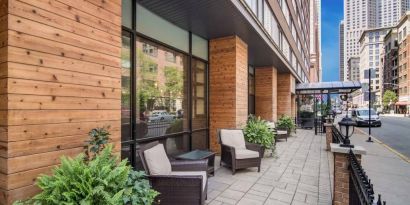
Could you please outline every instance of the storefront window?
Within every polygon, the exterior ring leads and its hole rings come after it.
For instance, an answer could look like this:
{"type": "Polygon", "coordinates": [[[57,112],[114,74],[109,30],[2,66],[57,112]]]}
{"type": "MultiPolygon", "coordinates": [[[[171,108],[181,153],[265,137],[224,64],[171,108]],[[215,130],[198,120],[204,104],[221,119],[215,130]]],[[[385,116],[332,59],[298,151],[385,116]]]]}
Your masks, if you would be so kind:
{"type": "Polygon", "coordinates": [[[131,139],[131,85],[131,81],[130,76],[131,78],[131,38],[128,36],[122,36],[122,50],[121,55],[122,59],[121,64],[121,81],[122,89],[121,96],[122,94],[121,101],[121,116],[122,136],[122,141],[126,141],[131,139]]]}
{"type": "Polygon", "coordinates": [[[138,115],[136,132],[136,138],[148,138],[161,136],[186,131],[188,128],[188,123],[187,116],[183,114],[188,110],[187,103],[187,93],[188,89],[187,80],[187,56],[183,54],[173,51],[160,45],[138,37],[136,43],[137,67],[136,72],[137,82],[136,111],[138,115]],[[147,53],[145,48],[155,48],[155,55],[151,55],[152,51],[147,53]]]}

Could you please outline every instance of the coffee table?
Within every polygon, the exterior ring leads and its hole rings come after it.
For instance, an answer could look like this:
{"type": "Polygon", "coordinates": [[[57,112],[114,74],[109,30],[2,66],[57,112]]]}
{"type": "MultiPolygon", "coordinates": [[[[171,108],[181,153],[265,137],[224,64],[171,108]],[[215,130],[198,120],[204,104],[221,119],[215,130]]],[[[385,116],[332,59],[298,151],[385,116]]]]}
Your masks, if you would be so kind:
{"type": "Polygon", "coordinates": [[[215,153],[210,151],[204,150],[194,150],[177,156],[176,157],[177,160],[193,160],[208,159],[208,167],[207,174],[213,176],[214,174],[214,165],[215,153]]]}

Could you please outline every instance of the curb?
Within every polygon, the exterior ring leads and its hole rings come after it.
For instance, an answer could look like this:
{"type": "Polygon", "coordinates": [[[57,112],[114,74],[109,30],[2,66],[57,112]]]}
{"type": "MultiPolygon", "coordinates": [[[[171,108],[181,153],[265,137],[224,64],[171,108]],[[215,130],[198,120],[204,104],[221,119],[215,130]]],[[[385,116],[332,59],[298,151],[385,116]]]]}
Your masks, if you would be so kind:
{"type": "MultiPolygon", "coordinates": [[[[371,136],[374,141],[380,144],[386,148],[390,151],[397,155],[402,159],[408,163],[410,163],[410,158],[407,157],[396,150],[388,145],[384,143],[375,137],[373,136],[371,136]]],[[[357,130],[361,133],[367,136],[370,136],[366,132],[360,129],[354,129],[357,130]]]]}

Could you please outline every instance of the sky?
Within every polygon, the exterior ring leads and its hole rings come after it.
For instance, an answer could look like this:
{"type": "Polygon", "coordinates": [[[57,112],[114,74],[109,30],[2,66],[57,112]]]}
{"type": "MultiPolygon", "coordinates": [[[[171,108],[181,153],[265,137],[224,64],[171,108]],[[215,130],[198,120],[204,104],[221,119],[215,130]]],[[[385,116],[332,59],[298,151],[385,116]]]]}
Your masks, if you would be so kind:
{"type": "Polygon", "coordinates": [[[339,24],[343,17],[343,0],[322,0],[322,27],[321,25],[322,33],[322,73],[323,71],[322,81],[326,82],[329,81],[339,81],[339,24]]]}

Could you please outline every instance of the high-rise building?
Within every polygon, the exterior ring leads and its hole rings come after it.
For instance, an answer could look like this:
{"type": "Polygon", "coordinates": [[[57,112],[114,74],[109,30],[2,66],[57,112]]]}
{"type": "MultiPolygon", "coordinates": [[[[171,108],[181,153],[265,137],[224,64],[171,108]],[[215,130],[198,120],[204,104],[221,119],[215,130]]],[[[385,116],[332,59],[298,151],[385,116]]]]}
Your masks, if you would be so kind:
{"type": "Polygon", "coordinates": [[[320,45],[320,36],[319,38],[320,33],[319,20],[320,18],[317,3],[317,1],[310,1],[310,78],[311,82],[316,82],[321,81],[321,73],[320,56],[321,52],[320,45]]]}
{"type": "Polygon", "coordinates": [[[339,25],[339,79],[340,81],[344,81],[344,21],[342,20],[339,25]]]}
{"type": "Polygon", "coordinates": [[[348,76],[347,80],[350,81],[360,81],[360,58],[358,57],[352,57],[348,60],[347,65],[348,76]]]}
{"type": "MultiPolygon", "coordinates": [[[[359,56],[360,50],[359,39],[365,30],[370,29],[393,26],[397,24],[402,14],[409,9],[409,0],[344,0],[344,58],[344,68],[346,71],[346,63],[349,58],[359,56]]],[[[347,72],[344,72],[344,80],[347,76],[347,72]]]]}
{"type": "Polygon", "coordinates": [[[405,16],[402,17],[397,27],[399,51],[398,52],[399,57],[398,66],[398,82],[397,80],[398,88],[398,94],[399,98],[396,104],[396,109],[395,109],[397,113],[404,113],[410,111],[410,68],[409,70],[410,62],[410,35],[409,31],[410,27],[410,12],[407,12],[405,16]]]}
{"type": "Polygon", "coordinates": [[[398,78],[398,36],[397,29],[393,28],[385,35],[384,42],[384,53],[381,59],[382,60],[381,62],[383,66],[382,89],[382,96],[386,90],[391,90],[397,93],[398,95],[398,88],[397,84],[398,78]]]}
{"type": "MultiPolygon", "coordinates": [[[[388,27],[384,28],[370,29],[364,31],[361,36],[359,40],[360,46],[360,80],[366,88],[369,84],[369,80],[368,76],[371,76],[370,86],[373,94],[374,92],[375,99],[372,100],[372,104],[376,106],[378,105],[381,106],[381,96],[382,80],[381,76],[382,72],[380,69],[380,60],[382,57],[381,53],[384,49],[384,37],[392,27],[388,27]]],[[[364,103],[368,103],[368,96],[361,94],[364,98],[364,103]]],[[[358,106],[363,106],[362,104],[358,106]]]]}
{"type": "Polygon", "coordinates": [[[322,61],[321,38],[321,5],[321,0],[316,0],[317,14],[318,22],[318,36],[319,54],[319,64],[318,62],[319,68],[319,81],[322,81],[322,61]]]}

